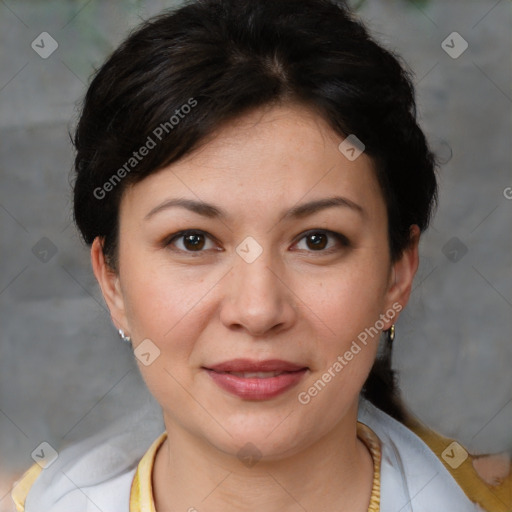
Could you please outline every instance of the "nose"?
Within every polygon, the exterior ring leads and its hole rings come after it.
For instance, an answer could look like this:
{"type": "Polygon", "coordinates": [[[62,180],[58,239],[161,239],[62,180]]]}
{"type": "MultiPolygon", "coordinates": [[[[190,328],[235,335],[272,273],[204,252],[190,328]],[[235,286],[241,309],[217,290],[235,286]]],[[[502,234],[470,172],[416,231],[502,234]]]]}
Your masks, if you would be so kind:
{"type": "Polygon", "coordinates": [[[230,329],[244,330],[252,336],[262,336],[276,333],[286,329],[293,325],[298,310],[295,306],[294,295],[286,281],[283,269],[264,252],[254,261],[249,263],[237,257],[233,268],[224,284],[226,291],[221,307],[220,318],[224,325],[230,329]]]}

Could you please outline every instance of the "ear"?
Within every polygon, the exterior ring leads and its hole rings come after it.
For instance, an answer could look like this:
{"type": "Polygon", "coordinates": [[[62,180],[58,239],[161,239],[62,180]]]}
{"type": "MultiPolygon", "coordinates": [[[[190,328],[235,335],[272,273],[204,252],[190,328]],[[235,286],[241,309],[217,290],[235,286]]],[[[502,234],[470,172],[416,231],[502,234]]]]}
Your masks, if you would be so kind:
{"type": "Polygon", "coordinates": [[[125,312],[124,300],[120,285],[119,274],[107,264],[105,258],[102,245],[103,241],[100,237],[96,237],[91,248],[91,261],[94,274],[101,289],[104,299],[108,306],[113,323],[117,329],[121,329],[129,336],[127,329],[128,325],[125,312]]]}
{"type": "MultiPolygon", "coordinates": [[[[413,281],[419,264],[419,259],[418,250],[420,235],[420,228],[416,225],[410,226],[410,243],[396,262],[392,265],[386,300],[387,307],[400,312],[407,304],[411,293],[413,281]],[[400,304],[400,309],[397,309],[396,303],[400,304]]],[[[390,320],[383,330],[389,329],[398,317],[397,315],[394,320],[390,320]]]]}

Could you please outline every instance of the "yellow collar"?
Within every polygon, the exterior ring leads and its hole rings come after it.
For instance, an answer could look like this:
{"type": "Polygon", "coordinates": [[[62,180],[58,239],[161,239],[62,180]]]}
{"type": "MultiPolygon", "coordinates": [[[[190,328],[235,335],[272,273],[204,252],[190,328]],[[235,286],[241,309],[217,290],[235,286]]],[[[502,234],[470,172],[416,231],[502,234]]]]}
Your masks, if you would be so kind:
{"type": "MultiPolygon", "coordinates": [[[[152,474],[155,457],[158,450],[168,436],[165,431],[155,440],[139,462],[132,483],[130,495],[130,512],[156,512],[153,495],[152,484],[152,474]]],[[[367,426],[360,422],[357,422],[357,436],[368,448],[372,457],[374,469],[374,474],[372,490],[368,512],[380,512],[380,476],[381,448],[380,441],[376,434],[367,426]]]]}
{"type": "Polygon", "coordinates": [[[132,482],[130,496],[130,512],[156,512],[153,495],[152,486],[152,474],[155,457],[158,450],[167,437],[167,432],[163,432],[152,444],[140,461],[138,465],[132,482]]]}

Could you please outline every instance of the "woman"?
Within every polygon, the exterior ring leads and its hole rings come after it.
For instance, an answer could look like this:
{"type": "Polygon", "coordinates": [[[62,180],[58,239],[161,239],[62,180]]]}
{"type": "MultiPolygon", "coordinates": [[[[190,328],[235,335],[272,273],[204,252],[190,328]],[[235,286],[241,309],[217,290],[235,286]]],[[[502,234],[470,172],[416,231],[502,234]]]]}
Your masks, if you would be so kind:
{"type": "Polygon", "coordinates": [[[506,510],[510,481],[488,486],[477,474],[464,447],[427,429],[404,410],[398,397],[390,361],[396,321],[407,303],[418,264],[418,244],[436,200],[435,159],[416,120],[413,86],[407,72],[390,52],[378,45],[345,6],[326,0],[200,0],[149,21],[127,39],[99,70],[88,90],[74,140],[76,148],[74,202],[76,224],[91,249],[92,266],[120,337],[132,344],[142,376],[162,410],[165,427],[148,448],[143,418],[128,424],[125,435],[101,435],[64,450],[50,468],[31,467],[12,494],[19,511],[202,511],[357,511],[506,510]]]}

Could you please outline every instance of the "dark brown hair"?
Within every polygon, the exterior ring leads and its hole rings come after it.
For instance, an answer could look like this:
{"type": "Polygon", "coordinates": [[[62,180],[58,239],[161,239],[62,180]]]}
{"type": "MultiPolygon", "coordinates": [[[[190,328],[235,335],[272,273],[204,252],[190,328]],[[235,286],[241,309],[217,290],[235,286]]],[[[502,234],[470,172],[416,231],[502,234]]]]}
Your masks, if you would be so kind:
{"type": "MultiPolygon", "coordinates": [[[[115,270],[117,263],[118,211],[123,189],[192,152],[221,125],[259,107],[286,102],[302,104],[320,114],[341,137],[354,135],[364,143],[366,154],[372,158],[387,207],[390,255],[394,262],[410,242],[409,227],[416,223],[422,232],[427,228],[436,197],[435,159],[417,122],[414,91],[410,73],[397,56],[377,43],[343,3],[331,0],[196,0],[148,20],[127,38],[96,73],[87,91],[73,142],[76,148],[73,216],[86,244],[101,236],[107,261],[115,270]]],[[[362,391],[371,401],[398,419],[404,420],[403,412],[395,393],[395,379],[391,367],[391,354],[389,349],[375,364],[362,391]]]]}

